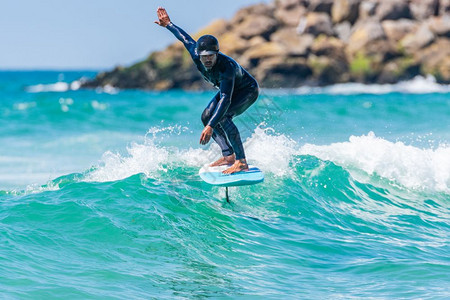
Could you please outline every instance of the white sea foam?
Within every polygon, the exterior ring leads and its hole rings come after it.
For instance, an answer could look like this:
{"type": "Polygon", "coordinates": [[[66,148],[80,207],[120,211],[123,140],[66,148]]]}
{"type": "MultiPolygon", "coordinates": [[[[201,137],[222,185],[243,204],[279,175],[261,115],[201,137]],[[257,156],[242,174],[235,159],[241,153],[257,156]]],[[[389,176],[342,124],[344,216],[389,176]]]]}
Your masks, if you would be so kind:
{"type": "Polygon", "coordinates": [[[73,81],[70,85],[70,89],[73,90],[78,90],[81,86],[81,81],[77,80],[78,81],[73,81]]]}
{"type": "Polygon", "coordinates": [[[416,94],[437,93],[450,93],[450,85],[438,84],[433,76],[429,75],[427,77],[417,76],[411,80],[407,81],[403,81],[395,84],[373,84],[351,83],[336,84],[334,85],[323,87],[309,87],[307,86],[292,90],[294,93],[303,94],[339,94],[343,95],[358,94],[384,94],[396,92],[416,94]]]}
{"type": "MultiPolygon", "coordinates": [[[[124,155],[108,151],[103,156],[98,167],[86,176],[86,181],[97,181],[101,182],[118,180],[123,179],[136,174],[142,173],[151,178],[158,178],[161,172],[167,172],[171,165],[182,163],[188,166],[195,167],[200,167],[207,163],[209,163],[220,157],[221,153],[220,149],[216,143],[211,143],[207,148],[195,148],[181,149],[174,147],[167,147],[158,145],[159,140],[164,139],[164,135],[168,135],[180,134],[184,131],[188,130],[186,127],[176,126],[160,128],[158,127],[151,128],[146,136],[146,141],[142,144],[134,143],[127,149],[127,153],[124,155]]],[[[249,138],[244,143],[245,148],[248,161],[252,164],[257,165],[267,173],[271,173],[277,176],[285,176],[289,171],[289,162],[296,153],[298,148],[295,142],[283,135],[276,135],[272,129],[259,126],[249,138]]]]}
{"type": "MultiPolygon", "coordinates": [[[[295,141],[284,135],[275,133],[273,129],[262,126],[257,127],[251,136],[244,141],[248,162],[261,168],[267,175],[276,176],[291,176],[294,171],[290,166],[293,160],[300,155],[311,155],[323,160],[330,161],[346,169],[358,180],[362,179],[360,174],[365,174],[369,177],[378,176],[386,179],[397,185],[412,189],[450,193],[450,146],[442,145],[434,149],[422,149],[399,142],[393,142],[377,137],[372,131],[368,135],[356,136],[351,136],[347,142],[335,143],[328,145],[320,145],[306,144],[300,147],[295,141]]],[[[172,166],[181,164],[197,168],[216,159],[221,156],[219,147],[214,143],[205,148],[200,147],[183,149],[158,145],[158,142],[163,139],[163,135],[181,134],[188,128],[182,127],[151,128],[143,144],[134,143],[127,150],[127,154],[123,155],[109,151],[104,154],[98,167],[86,175],[86,180],[103,182],[123,179],[136,174],[142,173],[151,178],[159,179],[166,174],[170,176],[172,166]]]]}
{"type": "Polygon", "coordinates": [[[59,102],[61,109],[61,111],[66,112],[68,112],[70,108],[71,105],[73,105],[74,101],[72,98],[61,98],[60,97],[59,102]]]}
{"type": "Polygon", "coordinates": [[[63,82],[56,82],[58,83],[48,84],[41,84],[30,86],[26,88],[27,92],[33,93],[48,92],[63,92],[67,91],[71,88],[70,87],[69,83],[63,82]]]}
{"type": "Polygon", "coordinates": [[[101,110],[105,110],[107,109],[109,105],[106,103],[102,103],[96,100],[92,100],[91,103],[92,108],[96,110],[103,111],[101,110]]]}
{"type": "Polygon", "coordinates": [[[294,156],[297,152],[298,146],[296,142],[283,134],[276,134],[272,128],[263,128],[259,125],[255,130],[251,137],[243,144],[249,161],[260,167],[260,168],[277,176],[282,176],[289,175],[291,171],[289,168],[289,164],[294,156]]]}
{"type": "Polygon", "coordinates": [[[158,172],[167,172],[167,166],[176,161],[178,150],[158,145],[158,139],[161,140],[167,134],[179,134],[188,128],[180,126],[171,126],[163,128],[155,127],[150,128],[145,137],[144,144],[132,143],[127,149],[127,154],[123,155],[109,151],[105,152],[102,157],[99,166],[96,167],[95,170],[87,174],[85,180],[92,181],[102,182],[120,180],[136,174],[142,173],[151,178],[158,178],[158,172]]]}
{"type": "Polygon", "coordinates": [[[31,93],[50,92],[65,92],[71,90],[78,90],[81,86],[81,81],[74,81],[70,83],[60,81],[55,83],[49,84],[39,84],[26,87],[26,91],[31,93]]]}
{"type": "Polygon", "coordinates": [[[422,149],[407,145],[401,142],[391,142],[375,136],[371,131],[368,135],[358,136],[351,136],[348,142],[336,143],[322,146],[309,144],[302,146],[300,150],[300,154],[305,155],[312,155],[323,160],[328,160],[349,170],[352,174],[357,174],[352,171],[363,171],[370,175],[377,175],[408,188],[419,190],[429,190],[448,193],[450,192],[450,147],[446,145],[442,145],[436,149],[422,149]]]}
{"type": "Polygon", "coordinates": [[[143,173],[150,177],[154,177],[155,173],[159,171],[165,171],[163,164],[168,162],[169,158],[169,153],[167,149],[156,146],[152,144],[146,144],[146,145],[134,143],[129,147],[127,149],[127,155],[122,155],[118,153],[114,153],[109,151],[103,154],[100,165],[86,176],[86,181],[95,181],[102,182],[120,180],[136,174],[143,173]]]}
{"type": "Polygon", "coordinates": [[[101,91],[109,94],[117,94],[119,91],[119,89],[114,87],[111,85],[108,84],[104,86],[101,91]]]}
{"type": "Polygon", "coordinates": [[[23,111],[28,109],[33,108],[37,106],[37,103],[35,102],[22,102],[18,103],[15,103],[14,105],[14,109],[19,110],[23,110],[23,111]]]}
{"type": "Polygon", "coordinates": [[[99,94],[104,93],[111,94],[111,95],[119,93],[120,91],[119,89],[111,85],[107,84],[107,85],[101,87],[97,87],[95,90],[97,94],[98,92],[99,94]]]}
{"type": "MultiPolygon", "coordinates": [[[[298,148],[296,142],[284,135],[277,135],[272,128],[264,128],[262,124],[255,129],[251,136],[244,141],[244,148],[246,152],[246,156],[248,163],[256,165],[265,172],[278,176],[284,176],[290,173],[289,164],[291,160],[296,153],[298,148]]],[[[206,150],[200,149],[190,149],[186,151],[182,151],[178,154],[178,158],[187,164],[192,166],[199,167],[205,164],[213,161],[217,159],[221,156],[221,152],[216,143],[212,143],[210,147],[206,150]]]]}

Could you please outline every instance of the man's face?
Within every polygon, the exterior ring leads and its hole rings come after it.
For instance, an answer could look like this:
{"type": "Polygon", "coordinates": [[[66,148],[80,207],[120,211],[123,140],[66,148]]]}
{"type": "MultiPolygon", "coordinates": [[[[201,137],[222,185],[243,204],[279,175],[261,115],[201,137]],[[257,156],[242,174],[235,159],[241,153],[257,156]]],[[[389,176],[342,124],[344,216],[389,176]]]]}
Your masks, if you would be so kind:
{"type": "Polygon", "coordinates": [[[205,68],[210,69],[215,65],[217,58],[217,54],[209,54],[207,55],[200,55],[200,60],[204,66],[205,68]]]}

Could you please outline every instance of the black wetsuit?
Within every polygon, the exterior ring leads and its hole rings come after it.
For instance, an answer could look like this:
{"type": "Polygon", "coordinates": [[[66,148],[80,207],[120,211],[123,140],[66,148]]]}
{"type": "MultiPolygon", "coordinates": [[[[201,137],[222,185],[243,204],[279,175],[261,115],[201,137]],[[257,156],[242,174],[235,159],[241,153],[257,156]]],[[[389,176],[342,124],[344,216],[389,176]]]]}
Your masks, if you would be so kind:
{"type": "Polygon", "coordinates": [[[204,126],[210,125],[213,129],[213,138],[219,145],[222,150],[223,156],[228,156],[235,153],[237,159],[241,159],[245,158],[245,154],[239,132],[232,120],[233,117],[241,114],[256,101],[259,93],[259,88],[255,79],[233,59],[219,52],[215,65],[209,70],[204,67],[196,50],[196,41],[183,30],[171,22],[166,28],[170,30],[184,45],[190,54],[194,62],[206,81],[214,85],[219,91],[209,103],[203,112],[201,118],[204,126]]]}

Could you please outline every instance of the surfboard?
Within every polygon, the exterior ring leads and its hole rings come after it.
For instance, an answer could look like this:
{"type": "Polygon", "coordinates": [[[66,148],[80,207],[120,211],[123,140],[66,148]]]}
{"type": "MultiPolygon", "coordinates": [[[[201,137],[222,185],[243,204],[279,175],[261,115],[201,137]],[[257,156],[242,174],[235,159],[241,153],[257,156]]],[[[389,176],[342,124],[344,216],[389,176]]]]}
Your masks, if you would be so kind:
{"type": "Polygon", "coordinates": [[[234,186],[238,186],[251,185],[259,183],[264,181],[264,173],[258,168],[249,164],[249,171],[243,171],[231,174],[223,174],[222,172],[230,166],[222,166],[210,167],[209,164],[202,167],[199,171],[200,176],[206,183],[217,186],[229,187],[234,186]]]}

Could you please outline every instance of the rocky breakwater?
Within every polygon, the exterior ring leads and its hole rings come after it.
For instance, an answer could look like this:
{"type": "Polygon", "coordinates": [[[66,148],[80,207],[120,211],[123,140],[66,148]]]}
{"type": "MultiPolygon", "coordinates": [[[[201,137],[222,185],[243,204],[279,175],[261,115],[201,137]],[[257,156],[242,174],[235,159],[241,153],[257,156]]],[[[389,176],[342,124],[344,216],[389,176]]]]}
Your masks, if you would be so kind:
{"type": "MultiPolygon", "coordinates": [[[[380,83],[392,83],[413,78],[417,75],[433,75],[440,83],[450,83],[450,0],[277,0],[269,4],[258,4],[239,10],[231,20],[217,20],[193,36],[197,38],[204,34],[212,34],[218,37],[222,52],[234,58],[253,74],[262,87],[274,88],[281,87],[298,87],[304,85],[324,85],[347,82],[380,83]]],[[[166,49],[151,53],[147,59],[129,67],[117,67],[109,72],[100,73],[94,80],[84,83],[84,87],[96,87],[108,85],[123,89],[132,88],[163,90],[174,88],[187,89],[198,89],[211,88],[203,80],[180,42],[176,41],[166,49]]]]}

